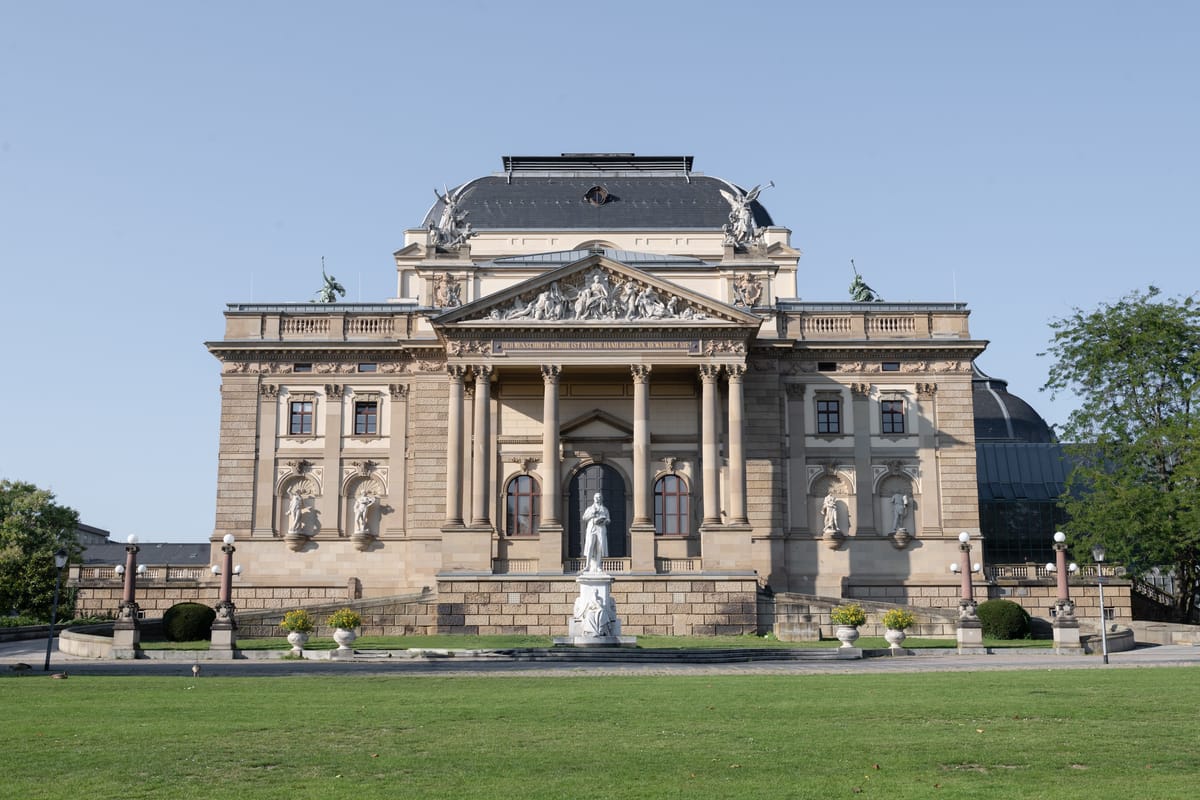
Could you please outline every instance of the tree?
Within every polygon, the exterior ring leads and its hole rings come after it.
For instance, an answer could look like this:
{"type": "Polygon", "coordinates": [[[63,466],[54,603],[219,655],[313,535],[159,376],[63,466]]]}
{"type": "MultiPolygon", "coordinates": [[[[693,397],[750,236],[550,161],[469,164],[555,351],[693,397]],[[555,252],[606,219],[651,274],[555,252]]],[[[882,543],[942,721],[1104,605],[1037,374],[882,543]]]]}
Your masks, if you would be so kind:
{"type": "Polygon", "coordinates": [[[1153,286],[1091,311],[1076,309],[1070,316],[1052,321],[1053,339],[1048,352],[1055,360],[1044,390],[1073,392],[1083,400],[1062,431],[1074,468],[1061,504],[1072,519],[1066,527],[1082,545],[1103,544],[1112,559],[1121,561],[1136,575],[1153,567],[1171,565],[1175,576],[1176,615],[1186,621],[1195,613],[1200,567],[1200,414],[1197,381],[1200,370],[1200,307],[1192,296],[1160,300],[1160,291],[1153,286]]]}
{"type": "Polygon", "coordinates": [[[0,480],[0,614],[12,609],[24,614],[49,620],[57,576],[54,554],[62,546],[71,557],[76,560],[81,550],[76,535],[79,519],[76,510],[54,503],[54,494],[29,483],[0,480]]]}

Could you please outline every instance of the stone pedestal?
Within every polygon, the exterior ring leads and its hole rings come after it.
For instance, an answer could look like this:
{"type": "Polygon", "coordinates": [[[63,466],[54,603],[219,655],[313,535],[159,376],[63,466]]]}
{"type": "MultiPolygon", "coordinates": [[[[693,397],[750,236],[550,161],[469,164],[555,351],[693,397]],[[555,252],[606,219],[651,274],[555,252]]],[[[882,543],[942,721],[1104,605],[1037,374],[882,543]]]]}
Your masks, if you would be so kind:
{"type": "Polygon", "coordinates": [[[218,604],[216,617],[211,627],[210,652],[217,652],[232,658],[236,642],[236,630],[235,609],[232,603],[223,602],[218,604]]]}
{"type": "Polygon", "coordinates": [[[1080,635],[1080,624],[1074,614],[1074,604],[1069,600],[1060,600],[1056,604],[1056,614],[1052,624],[1053,640],[1055,652],[1059,654],[1075,655],[1084,653],[1080,635]]]}
{"type": "Polygon", "coordinates": [[[621,636],[621,622],[617,615],[615,602],[611,593],[613,578],[604,572],[586,572],[578,575],[576,582],[579,587],[579,595],[574,604],[573,613],[568,626],[568,637],[555,637],[555,645],[590,646],[633,646],[637,637],[621,636]]]}
{"type": "Polygon", "coordinates": [[[976,604],[973,600],[969,601],[960,601],[959,612],[960,616],[956,630],[957,646],[959,654],[986,654],[986,649],[983,645],[982,624],[975,613],[976,604]]]}

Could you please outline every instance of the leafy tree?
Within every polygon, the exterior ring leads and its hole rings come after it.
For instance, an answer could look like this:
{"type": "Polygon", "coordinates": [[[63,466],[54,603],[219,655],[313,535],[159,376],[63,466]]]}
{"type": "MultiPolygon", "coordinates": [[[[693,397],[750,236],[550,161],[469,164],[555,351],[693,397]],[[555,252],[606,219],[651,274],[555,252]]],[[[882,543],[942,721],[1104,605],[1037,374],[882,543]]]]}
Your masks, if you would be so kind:
{"type": "Polygon", "coordinates": [[[29,483],[0,480],[0,614],[11,610],[49,620],[57,574],[53,554],[63,546],[72,558],[77,558],[81,550],[75,534],[79,520],[76,510],[54,503],[54,494],[29,483]]]}
{"type": "Polygon", "coordinates": [[[1092,311],[1075,310],[1069,317],[1052,321],[1053,338],[1048,353],[1056,360],[1044,390],[1073,392],[1083,400],[1062,431],[1075,466],[1061,504],[1072,519],[1067,528],[1081,545],[1103,544],[1112,560],[1120,560],[1137,575],[1155,566],[1172,565],[1176,582],[1176,614],[1186,621],[1195,612],[1200,566],[1200,414],[1197,379],[1200,374],[1200,306],[1193,297],[1162,299],[1154,286],[1092,311]]]}

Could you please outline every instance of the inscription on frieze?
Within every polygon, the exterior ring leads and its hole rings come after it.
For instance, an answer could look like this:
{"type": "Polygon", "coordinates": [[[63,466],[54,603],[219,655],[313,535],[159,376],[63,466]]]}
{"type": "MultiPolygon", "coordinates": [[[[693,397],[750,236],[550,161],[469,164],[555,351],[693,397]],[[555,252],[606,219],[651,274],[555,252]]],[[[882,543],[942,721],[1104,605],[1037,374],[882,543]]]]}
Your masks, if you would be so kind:
{"type": "Polygon", "coordinates": [[[562,352],[567,351],[590,352],[637,351],[700,354],[700,340],[664,341],[649,340],[635,341],[574,341],[554,340],[536,341],[514,340],[510,341],[496,340],[492,342],[492,353],[499,354],[510,352],[562,352]]]}

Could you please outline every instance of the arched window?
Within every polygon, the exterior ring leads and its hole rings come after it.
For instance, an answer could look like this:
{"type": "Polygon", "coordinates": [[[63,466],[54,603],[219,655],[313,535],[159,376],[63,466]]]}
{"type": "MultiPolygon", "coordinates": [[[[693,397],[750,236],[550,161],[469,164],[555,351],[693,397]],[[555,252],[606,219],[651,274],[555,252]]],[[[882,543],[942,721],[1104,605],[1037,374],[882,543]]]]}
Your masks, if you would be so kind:
{"type": "Polygon", "coordinates": [[[523,536],[537,534],[540,517],[540,490],[536,481],[529,475],[524,474],[513,477],[508,483],[506,493],[507,498],[506,531],[508,536],[523,536]]]}
{"type": "Polygon", "coordinates": [[[690,533],[689,517],[690,495],[687,485],[684,480],[675,475],[665,475],[657,480],[654,487],[654,511],[655,533],[659,535],[685,535],[690,533]]]}

